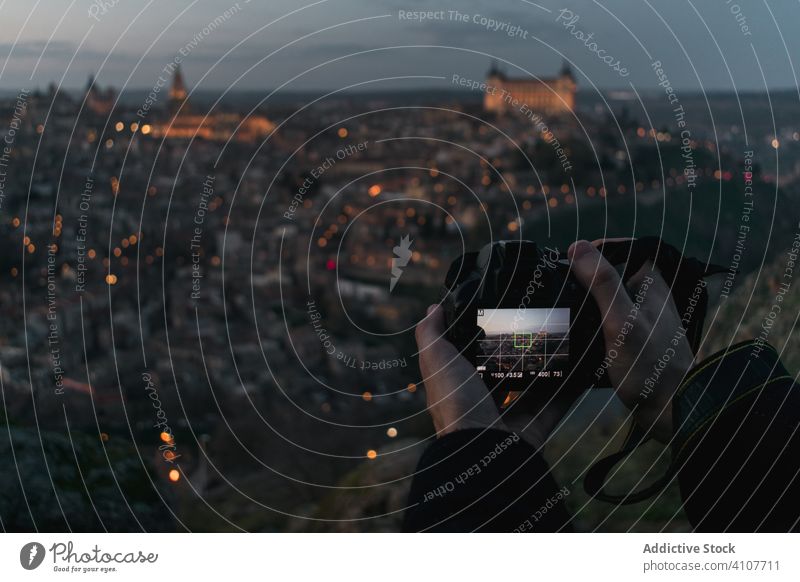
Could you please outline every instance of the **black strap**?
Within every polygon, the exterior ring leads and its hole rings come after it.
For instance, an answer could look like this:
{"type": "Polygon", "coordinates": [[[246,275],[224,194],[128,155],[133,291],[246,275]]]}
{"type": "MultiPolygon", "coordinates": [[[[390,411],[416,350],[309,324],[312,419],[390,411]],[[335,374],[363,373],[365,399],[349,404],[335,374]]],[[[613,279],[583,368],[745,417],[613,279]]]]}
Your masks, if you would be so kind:
{"type": "Polygon", "coordinates": [[[591,466],[584,478],[584,489],[590,496],[603,501],[620,505],[637,503],[646,500],[662,490],[672,478],[674,472],[671,465],[666,473],[655,482],[638,491],[632,491],[622,495],[617,495],[609,493],[604,489],[608,479],[608,475],[617,464],[640,446],[649,440],[645,432],[633,422],[623,445],[619,451],[602,459],[591,466]]]}

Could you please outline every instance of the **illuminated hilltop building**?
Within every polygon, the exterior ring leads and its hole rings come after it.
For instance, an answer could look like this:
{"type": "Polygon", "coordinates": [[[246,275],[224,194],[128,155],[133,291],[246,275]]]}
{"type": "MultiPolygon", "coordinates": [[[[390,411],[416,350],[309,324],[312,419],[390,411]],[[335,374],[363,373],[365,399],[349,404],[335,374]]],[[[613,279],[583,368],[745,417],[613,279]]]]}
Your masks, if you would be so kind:
{"type": "Polygon", "coordinates": [[[152,135],[157,138],[176,139],[203,139],[217,141],[226,141],[230,139],[242,142],[254,142],[264,139],[276,126],[264,116],[253,114],[245,117],[237,113],[230,113],[211,111],[207,115],[194,113],[189,104],[188,93],[180,66],[176,66],[168,96],[167,110],[169,115],[166,119],[152,124],[152,135]]]}
{"type": "Polygon", "coordinates": [[[515,108],[512,102],[515,98],[518,102],[517,109],[523,105],[535,112],[540,112],[550,115],[558,115],[572,112],[575,106],[576,82],[568,65],[564,64],[558,76],[553,78],[532,79],[528,78],[510,78],[497,67],[493,62],[487,76],[487,84],[497,89],[491,93],[487,92],[484,97],[484,109],[489,112],[503,113],[515,108]]]}

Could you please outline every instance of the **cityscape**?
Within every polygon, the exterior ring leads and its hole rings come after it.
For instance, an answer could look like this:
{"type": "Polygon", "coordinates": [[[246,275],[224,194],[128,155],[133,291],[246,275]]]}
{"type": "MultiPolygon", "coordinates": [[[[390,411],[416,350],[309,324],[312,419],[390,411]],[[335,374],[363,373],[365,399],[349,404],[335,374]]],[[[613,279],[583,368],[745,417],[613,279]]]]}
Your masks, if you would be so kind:
{"type": "MultiPolygon", "coordinates": [[[[122,89],[88,69],[83,88],[0,86],[0,350],[2,527],[12,531],[399,531],[414,465],[434,433],[426,408],[413,329],[440,295],[451,262],[493,240],[528,239],[563,250],[572,240],[656,234],[700,260],[734,266],[736,275],[710,283],[711,314],[742,320],[737,330],[718,321],[707,328],[706,354],[762,327],[763,311],[741,316],[743,302],[768,300],[777,292],[786,250],[792,246],[800,197],[800,141],[797,92],[694,92],[670,86],[666,72],[653,90],[595,89],[567,61],[542,65],[533,53],[525,66],[542,77],[529,78],[493,58],[478,57],[487,74],[477,78],[454,67],[433,88],[290,92],[271,100],[267,91],[216,92],[202,88],[178,59],[165,66],[152,87],[122,89]]],[[[620,411],[604,407],[609,394],[597,391],[578,407],[574,420],[598,416],[579,454],[591,458],[622,423],[620,411]]],[[[612,512],[593,504],[577,520],[586,529],[650,531],[661,517],[640,520],[635,509],[612,512]]],[[[554,344],[565,359],[567,332],[534,334],[521,346],[516,335],[484,339],[486,355],[509,341],[532,357],[523,366],[543,366],[542,349],[554,344]]],[[[579,431],[566,422],[553,448],[560,453],[579,431]]],[[[788,322],[775,325],[770,343],[790,342],[788,322]]],[[[673,532],[689,530],[680,514],[665,527],[673,532]]],[[[586,462],[578,456],[554,469],[567,472],[586,462]]],[[[786,306],[800,299],[795,285],[788,291],[786,306]]],[[[576,493],[568,503],[590,502],[576,493]]]]}

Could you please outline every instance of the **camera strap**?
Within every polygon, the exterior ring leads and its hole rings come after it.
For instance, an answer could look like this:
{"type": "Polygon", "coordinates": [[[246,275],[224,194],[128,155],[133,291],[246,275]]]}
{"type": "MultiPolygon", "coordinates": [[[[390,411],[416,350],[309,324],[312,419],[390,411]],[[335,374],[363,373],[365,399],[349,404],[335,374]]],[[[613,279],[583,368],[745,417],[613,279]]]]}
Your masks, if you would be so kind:
{"type": "Polygon", "coordinates": [[[633,491],[623,494],[609,494],[605,489],[609,474],[617,464],[649,439],[643,430],[634,422],[629,430],[624,443],[620,450],[600,460],[590,467],[584,478],[584,490],[591,496],[599,500],[619,505],[638,503],[647,499],[661,491],[672,479],[675,471],[671,465],[665,474],[660,477],[653,483],[638,491],[633,491]]]}

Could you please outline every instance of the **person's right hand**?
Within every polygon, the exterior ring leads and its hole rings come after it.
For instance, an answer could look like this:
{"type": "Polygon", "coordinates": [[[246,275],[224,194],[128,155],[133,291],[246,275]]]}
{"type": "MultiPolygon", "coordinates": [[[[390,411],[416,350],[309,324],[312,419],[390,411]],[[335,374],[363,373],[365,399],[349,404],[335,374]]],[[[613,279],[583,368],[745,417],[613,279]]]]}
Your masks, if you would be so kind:
{"type": "Polygon", "coordinates": [[[576,241],[568,250],[572,271],[580,283],[590,291],[603,315],[603,331],[606,348],[607,373],[619,397],[628,408],[632,409],[637,423],[659,441],[666,442],[672,437],[672,398],[679,385],[692,365],[694,358],[687,339],[680,332],[681,320],[667,284],[652,263],[648,262],[628,281],[628,289],[643,298],[637,311],[617,271],[602,255],[593,244],[586,241],[576,241]],[[622,336],[623,329],[628,332],[622,336]]]}

